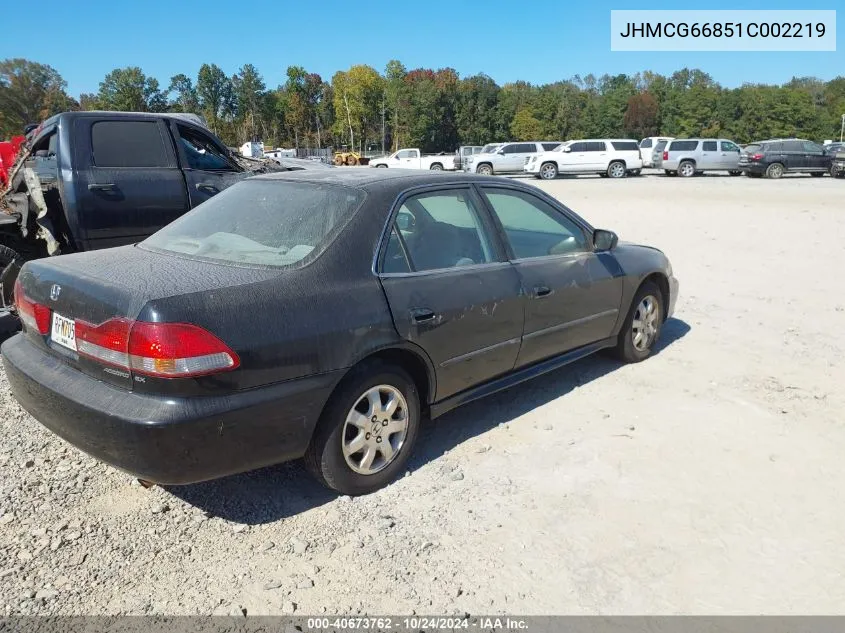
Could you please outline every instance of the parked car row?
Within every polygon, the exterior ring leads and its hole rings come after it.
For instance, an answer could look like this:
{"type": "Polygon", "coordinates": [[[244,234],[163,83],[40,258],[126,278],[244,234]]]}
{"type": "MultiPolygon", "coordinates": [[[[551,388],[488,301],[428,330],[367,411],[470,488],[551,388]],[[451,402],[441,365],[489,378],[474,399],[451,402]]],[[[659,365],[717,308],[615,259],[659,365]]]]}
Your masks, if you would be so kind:
{"type": "Polygon", "coordinates": [[[640,149],[636,141],[623,139],[589,139],[565,142],[552,150],[538,153],[526,159],[523,171],[545,180],[555,179],[561,173],[572,174],[596,173],[604,177],[619,178],[629,175],[640,175],[643,164],[640,155],[640,149]]]}

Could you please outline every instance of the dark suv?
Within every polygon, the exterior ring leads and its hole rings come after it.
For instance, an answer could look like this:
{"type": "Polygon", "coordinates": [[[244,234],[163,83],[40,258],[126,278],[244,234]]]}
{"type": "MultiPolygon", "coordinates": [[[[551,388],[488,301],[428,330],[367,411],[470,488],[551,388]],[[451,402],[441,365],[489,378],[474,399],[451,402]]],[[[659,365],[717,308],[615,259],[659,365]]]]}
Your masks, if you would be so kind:
{"type": "Polygon", "coordinates": [[[745,147],[739,161],[739,167],[747,176],[756,177],[779,178],[786,173],[808,173],[818,177],[830,172],[834,154],[826,151],[824,147],[814,142],[801,139],[773,139],[752,143],[745,147]]]}

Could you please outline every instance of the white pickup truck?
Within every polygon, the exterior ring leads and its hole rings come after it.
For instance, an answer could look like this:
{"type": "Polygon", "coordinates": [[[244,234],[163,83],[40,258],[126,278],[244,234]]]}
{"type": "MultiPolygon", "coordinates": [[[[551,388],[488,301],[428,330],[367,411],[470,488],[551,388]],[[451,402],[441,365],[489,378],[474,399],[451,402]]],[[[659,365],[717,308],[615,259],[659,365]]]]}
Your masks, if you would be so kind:
{"type": "Polygon", "coordinates": [[[414,148],[409,149],[401,149],[389,156],[376,159],[371,159],[369,163],[369,167],[385,168],[389,167],[411,169],[438,170],[456,170],[456,154],[446,153],[431,155],[421,155],[420,149],[414,148]]]}

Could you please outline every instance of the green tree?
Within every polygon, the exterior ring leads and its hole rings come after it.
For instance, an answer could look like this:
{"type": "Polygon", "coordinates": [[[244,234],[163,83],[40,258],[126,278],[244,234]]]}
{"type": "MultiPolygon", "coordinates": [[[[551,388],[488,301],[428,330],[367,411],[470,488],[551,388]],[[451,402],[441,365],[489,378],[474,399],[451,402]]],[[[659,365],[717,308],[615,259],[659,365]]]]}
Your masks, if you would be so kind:
{"type": "Polygon", "coordinates": [[[499,98],[500,88],[491,78],[482,74],[459,80],[457,87],[457,100],[455,112],[457,134],[460,140],[460,144],[471,145],[485,144],[495,138],[496,134],[497,111],[499,98]]]}
{"type": "Polygon", "coordinates": [[[99,86],[97,97],[99,107],[106,110],[144,112],[161,112],[166,110],[166,97],[160,89],[158,81],[154,78],[146,76],[140,67],[129,67],[120,69],[115,69],[107,74],[99,86]]]}
{"type": "Polygon", "coordinates": [[[238,73],[232,77],[231,83],[237,115],[239,119],[239,126],[242,137],[247,137],[254,142],[259,140],[268,132],[264,119],[266,86],[261,76],[252,64],[246,64],[240,68],[238,73]]]}
{"type": "Polygon", "coordinates": [[[528,107],[522,107],[516,113],[511,123],[510,128],[512,139],[523,141],[536,140],[542,137],[543,133],[543,127],[541,122],[536,118],[528,107]]]}
{"type": "Polygon", "coordinates": [[[175,93],[175,97],[170,102],[170,109],[174,111],[188,112],[197,113],[200,109],[196,90],[191,79],[184,74],[180,73],[172,77],[167,92],[171,94],[175,93]]]}
{"type": "Polygon", "coordinates": [[[78,104],[66,94],[66,83],[58,72],[50,66],[23,59],[17,58],[0,61],[0,139],[21,133],[26,125],[39,122],[56,113],[79,108],[78,104]]]}
{"type": "Polygon", "coordinates": [[[339,138],[348,139],[350,148],[364,150],[367,138],[374,138],[381,131],[376,132],[376,122],[380,123],[381,104],[384,93],[384,79],[375,69],[366,65],[354,65],[347,71],[339,71],[332,77],[333,98],[335,109],[335,131],[339,138]]]}
{"type": "Polygon", "coordinates": [[[213,132],[220,132],[223,121],[231,118],[235,109],[234,95],[231,81],[217,64],[202,64],[197,77],[196,90],[200,108],[213,132]]]}

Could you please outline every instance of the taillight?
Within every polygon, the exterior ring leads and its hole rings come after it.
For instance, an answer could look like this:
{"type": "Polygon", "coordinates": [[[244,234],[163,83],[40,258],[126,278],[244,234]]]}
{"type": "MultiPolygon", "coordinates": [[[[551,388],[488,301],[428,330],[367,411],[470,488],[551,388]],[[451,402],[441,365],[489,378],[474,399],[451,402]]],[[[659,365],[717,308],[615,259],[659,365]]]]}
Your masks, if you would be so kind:
{"type": "Polygon", "coordinates": [[[668,161],[669,157],[669,153],[668,151],[664,151],[663,154],[663,159],[664,161],[668,161]]]}
{"type": "Polygon", "coordinates": [[[763,154],[761,153],[756,153],[750,156],[751,160],[755,160],[757,161],[762,160],[763,156],[763,154]]]}
{"type": "Polygon", "coordinates": [[[230,370],[240,366],[237,354],[211,333],[195,325],[180,323],[159,323],[137,322],[126,319],[112,319],[96,326],[77,320],[76,325],[77,348],[80,354],[106,364],[137,373],[164,378],[200,376],[230,370]]]}
{"type": "Polygon", "coordinates": [[[27,329],[32,329],[43,335],[49,334],[50,329],[50,322],[51,312],[48,307],[37,303],[27,297],[20,282],[16,280],[14,288],[15,303],[19,317],[21,321],[27,329]]]}

